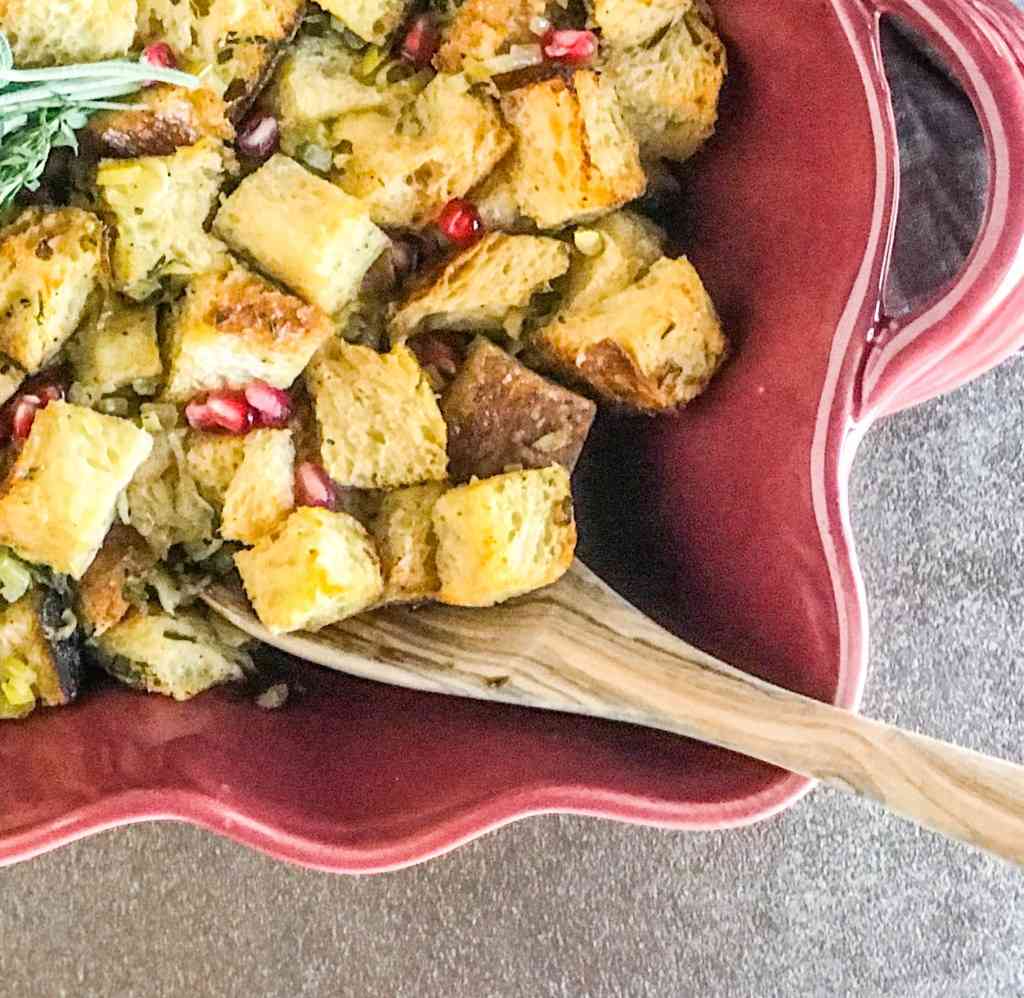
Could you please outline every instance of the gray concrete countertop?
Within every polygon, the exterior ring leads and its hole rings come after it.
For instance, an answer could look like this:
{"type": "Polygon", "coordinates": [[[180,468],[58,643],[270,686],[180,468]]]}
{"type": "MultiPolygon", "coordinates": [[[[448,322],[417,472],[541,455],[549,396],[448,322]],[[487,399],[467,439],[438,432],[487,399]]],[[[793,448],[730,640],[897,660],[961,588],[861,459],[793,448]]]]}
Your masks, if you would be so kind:
{"type": "MultiPolygon", "coordinates": [[[[0,996],[395,996],[452,998],[494,996],[694,996],[698,998],[796,998],[802,996],[989,998],[1024,995],[1024,876],[998,862],[891,818],[874,805],[820,788],[784,815],[749,829],[709,834],[671,833],[573,817],[539,817],[503,829],[427,865],[376,878],[342,878],[290,868],[188,826],[157,824],[112,831],[0,873],[0,996]]],[[[1020,612],[1024,557],[1024,359],[1018,359],[964,390],[878,426],[864,444],[854,475],[852,509],[871,607],[873,662],[864,708],[868,715],[1024,762],[1024,618],[1020,612]]],[[[928,213],[907,212],[906,223],[928,244],[963,248],[970,223],[932,230],[928,213]]],[[[968,160],[955,198],[969,216],[980,181],[968,160]]],[[[903,103],[904,125],[938,111],[903,103]]],[[[902,294],[916,291],[904,269],[902,294]]]]}

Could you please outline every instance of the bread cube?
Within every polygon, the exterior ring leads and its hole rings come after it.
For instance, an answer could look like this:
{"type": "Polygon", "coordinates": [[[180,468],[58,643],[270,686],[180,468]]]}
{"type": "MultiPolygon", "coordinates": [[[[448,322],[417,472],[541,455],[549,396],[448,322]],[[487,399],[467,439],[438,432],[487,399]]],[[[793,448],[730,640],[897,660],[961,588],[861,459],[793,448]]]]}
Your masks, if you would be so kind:
{"type": "Polygon", "coordinates": [[[364,40],[379,45],[385,45],[392,34],[404,19],[409,3],[405,0],[318,0],[318,5],[335,17],[348,29],[364,40]]]}
{"type": "Polygon", "coordinates": [[[512,44],[537,43],[537,38],[530,30],[531,19],[545,16],[548,0],[466,0],[458,8],[450,24],[445,28],[443,40],[437,59],[437,65],[444,73],[458,73],[507,52],[512,44]]]}
{"type": "Polygon", "coordinates": [[[534,469],[559,464],[571,472],[579,457],[596,413],[594,403],[530,370],[499,347],[481,337],[474,342],[465,361],[442,397],[441,407],[448,429],[449,474],[453,481],[464,482],[473,477],[486,478],[514,469],[534,469]]]}
{"type": "Polygon", "coordinates": [[[0,544],[5,544],[27,561],[43,564],[79,580],[97,553],[113,520],[118,497],[150,453],[153,443],[151,436],[128,421],[64,402],[52,402],[37,414],[27,441],[17,458],[0,501],[0,544]]]}
{"type": "Polygon", "coordinates": [[[701,393],[727,355],[728,345],[712,302],[694,268],[685,258],[677,260],[662,258],[638,282],[588,308],[559,317],[535,335],[533,345],[553,370],[582,384],[604,399],[644,411],[663,412],[682,406],[701,393]]]}
{"type": "Polygon", "coordinates": [[[97,397],[134,386],[143,394],[153,394],[162,372],[162,365],[157,335],[155,306],[139,305],[112,294],[102,304],[69,342],[68,352],[72,362],[75,378],[87,394],[97,397]]]}
{"type": "Polygon", "coordinates": [[[335,143],[347,143],[351,150],[337,181],[344,190],[363,201],[379,226],[421,228],[433,222],[450,199],[463,196],[485,178],[509,150],[512,141],[492,98],[470,90],[464,77],[439,74],[429,83],[403,115],[371,112],[343,116],[334,127],[335,143]]]}
{"type": "Polygon", "coordinates": [[[414,603],[435,598],[440,587],[436,564],[437,539],[432,517],[435,504],[448,487],[445,483],[436,482],[402,489],[384,495],[373,526],[373,532],[381,562],[385,584],[381,603],[414,603]]]}
{"type": "Polygon", "coordinates": [[[217,199],[225,170],[224,152],[218,142],[206,139],[193,146],[183,147],[170,156],[149,156],[136,159],[100,161],[95,180],[101,206],[109,215],[116,232],[112,257],[114,285],[129,297],[141,301],[155,292],[165,277],[185,277],[211,271],[225,264],[224,246],[205,231],[205,222],[217,199]]]}
{"type": "Polygon", "coordinates": [[[551,282],[566,272],[569,266],[570,250],[566,243],[546,237],[490,233],[472,247],[460,253],[449,262],[434,283],[417,293],[400,307],[391,324],[392,340],[402,340],[421,330],[504,330],[516,337],[527,308],[536,293],[550,290],[551,282]]]}
{"type": "Polygon", "coordinates": [[[151,605],[146,612],[134,609],[120,622],[95,639],[96,654],[104,669],[116,679],[134,688],[168,696],[178,701],[187,700],[217,685],[243,680],[249,660],[242,648],[242,640],[221,622],[208,617],[200,609],[178,609],[173,616],[151,605]]]}
{"type": "Polygon", "coordinates": [[[355,297],[365,273],[389,243],[388,237],[371,221],[365,205],[279,153],[246,179],[222,205],[214,224],[215,231],[236,251],[254,260],[264,270],[330,314],[338,312],[355,297]]]}
{"type": "Polygon", "coordinates": [[[228,488],[243,460],[245,449],[245,437],[214,433],[191,431],[187,434],[185,444],[187,468],[205,500],[218,509],[222,509],[228,488]]]}
{"type": "Polygon", "coordinates": [[[124,619],[133,606],[128,597],[133,586],[138,593],[143,590],[145,577],[156,564],[156,555],[137,531],[123,524],[115,523],[108,533],[100,550],[80,581],[77,590],[77,612],[80,621],[91,634],[100,635],[124,619]]]}
{"type": "Polygon", "coordinates": [[[595,245],[586,252],[575,252],[569,272],[568,285],[560,308],[563,313],[587,308],[609,296],[623,290],[641,276],[663,255],[664,233],[644,216],[625,210],[610,214],[576,233],[576,241],[584,245],[591,240],[595,245]]]}
{"type": "Polygon", "coordinates": [[[193,33],[198,17],[198,6],[191,3],[183,3],[179,0],[138,0],[137,43],[141,47],[152,42],[164,41],[177,53],[186,53],[194,43],[193,33]]]}
{"type": "Polygon", "coordinates": [[[63,65],[80,62],[92,62],[125,55],[131,47],[135,33],[138,0],[6,0],[0,6],[0,29],[6,36],[13,51],[15,64],[19,67],[63,65]]]}
{"type": "Polygon", "coordinates": [[[273,633],[281,634],[299,630],[315,631],[353,615],[373,605],[384,592],[380,564],[370,536],[359,522],[347,514],[318,508],[304,507],[294,511],[279,530],[260,539],[255,547],[236,553],[235,562],[254,610],[265,627],[273,633]]]}
{"type": "Polygon", "coordinates": [[[535,227],[531,221],[521,214],[515,185],[511,168],[511,157],[506,157],[484,180],[469,193],[468,198],[476,207],[484,226],[487,230],[513,232],[531,232],[535,227]]]}
{"type": "Polygon", "coordinates": [[[25,375],[15,364],[0,359],[0,405],[6,402],[13,396],[24,381],[25,375]]]}
{"type": "Polygon", "coordinates": [[[626,46],[639,45],[649,40],[694,6],[693,0],[592,0],[593,20],[600,29],[602,42],[607,46],[626,46]]]}
{"type": "Polygon", "coordinates": [[[571,222],[588,222],[644,194],[646,179],[640,163],[637,143],[626,127],[614,87],[592,70],[575,71],[570,84],[558,76],[507,93],[501,102],[505,117],[516,138],[510,167],[520,210],[542,229],[557,229],[571,222]]]}
{"type": "Polygon", "coordinates": [[[242,462],[225,493],[220,532],[225,539],[253,544],[284,521],[295,506],[294,483],[295,450],[290,430],[258,430],[246,435],[242,462]]]}
{"type": "Polygon", "coordinates": [[[438,540],[437,566],[441,584],[439,600],[455,606],[490,606],[558,581],[571,564],[575,550],[576,536],[568,471],[559,466],[549,468],[512,472],[454,488],[443,495],[434,506],[433,519],[438,540]]]}
{"type": "Polygon", "coordinates": [[[329,474],[338,484],[360,488],[393,488],[445,478],[447,465],[445,425],[432,389],[413,353],[401,345],[384,355],[363,346],[341,343],[317,355],[306,371],[306,381],[312,395],[320,431],[322,461],[329,474]]]}
{"type": "Polygon", "coordinates": [[[612,46],[606,50],[603,71],[616,89],[626,122],[637,139],[645,156],[660,156],[681,162],[693,155],[714,132],[717,120],[719,95],[727,72],[727,58],[723,42],[695,8],[671,25],[658,42],[619,48],[612,46]]]}
{"type": "Polygon", "coordinates": [[[318,348],[332,335],[333,326],[322,310],[278,289],[261,277],[240,267],[226,272],[205,275],[192,282],[168,325],[168,373],[165,395],[170,401],[185,402],[199,393],[220,388],[241,388],[256,378],[282,389],[288,388],[302,371],[318,348]]]}
{"type": "Polygon", "coordinates": [[[0,351],[30,374],[37,371],[53,358],[72,334],[84,315],[90,297],[102,275],[102,225],[95,216],[73,207],[47,211],[35,209],[23,211],[14,222],[0,233],[0,351]]]}

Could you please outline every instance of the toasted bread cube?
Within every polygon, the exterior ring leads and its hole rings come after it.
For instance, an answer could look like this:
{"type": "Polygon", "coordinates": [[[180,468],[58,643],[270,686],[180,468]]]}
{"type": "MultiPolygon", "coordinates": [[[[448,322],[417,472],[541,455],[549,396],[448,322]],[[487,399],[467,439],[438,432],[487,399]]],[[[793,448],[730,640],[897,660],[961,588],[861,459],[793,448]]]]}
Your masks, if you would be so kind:
{"type": "Polygon", "coordinates": [[[443,73],[456,73],[482,63],[508,51],[512,44],[536,43],[537,39],[530,29],[531,20],[545,15],[548,0],[466,0],[459,7],[450,23],[445,30],[443,42],[438,54],[437,63],[443,73]]]}
{"type": "Polygon", "coordinates": [[[186,53],[194,43],[193,32],[197,20],[198,8],[190,3],[183,3],[179,0],[138,0],[137,45],[143,46],[152,42],[164,41],[177,53],[186,53]]]}
{"type": "Polygon", "coordinates": [[[694,268],[685,258],[677,260],[663,258],[653,265],[642,280],[584,310],[562,316],[536,334],[533,345],[554,370],[585,385],[605,399],[646,411],[670,411],[687,403],[702,392],[727,355],[728,345],[712,302],[694,268]]]}
{"type": "Polygon", "coordinates": [[[719,95],[727,72],[727,56],[722,41],[695,8],[673,24],[655,44],[643,44],[621,48],[609,47],[602,70],[616,88],[626,121],[646,156],[662,156],[680,162],[692,157],[714,132],[717,120],[719,95]]]}
{"type": "Polygon", "coordinates": [[[253,544],[283,522],[295,506],[294,481],[295,450],[290,430],[258,430],[247,435],[243,459],[226,492],[221,520],[220,534],[226,539],[253,544]]]}
{"type": "Polygon", "coordinates": [[[204,230],[205,222],[215,204],[224,175],[224,154],[218,141],[204,140],[193,146],[183,147],[170,156],[149,156],[136,159],[100,161],[95,182],[102,207],[110,214],[116,232],[112,258],[115,287],[133,299],[142,300],[158,289],[162,278],[202,274],[225,264],[224,246],[204,230]]]}
{"type": "Polygon", "coordinates": [[[37,414],[27,441],[17,458],[0,501],[0,543],[9,546],[25,560],[43,564],[79,580],[98,551],[113,520],[118,497],[150,453],[153,443],[151,436],[128,421],[64,402],[52,402],[37,414]]]}
{"type": "Polygon", "coordinates": [[[185,442],[187,468],[204,498],[218,509],[222,509],[228,488],[243,460],[245,449],[245,437],[213,433],[190,431],[185,442]]]}
{"type": "Polygon", "coordinates": [[[169,325],[168,377],[164,395],[171,401],[185,402],[201,392],[222,388],[242,388],[256,378],[281,389],[288,388],[302,371],[318,348],[332,335],[333,326],[322,310],[278,289],[259,276],[239,267],[227,272],[205,275],[193,281],[169,325]]]}
{"type": "Polygon", "coordinates": [[[626,46],[639,45],[649,40],[694,6],[693,0],[592,0],[593,20],[600,29],[602,42],[607,46],[626,46]]]}
{"type": "Polygon", "coordinates": [[[230,246],[329,314],[338,312],[353,299],[367,270],[389,244],[389,238],[372,222],[364,205],[327,181],[319,178],[286,156],[277,154],[255,173],[246,178],[222,206],[215,220],[215,230],[230,246]]]}
{"type": "Polygon", "coordinates": [[[52,359],[72,334],[85,313],[89,298],[97,285],[102,273],[102,226],[95,216],[74,207],[48,211],[33,209],[22,212],[13,224],[0,232],[0,351],[29,373],[35,372],[52,359]]]}
{"type": "Polygon", "coordinates": [[[576,233],[576,241],[584,245],[593,239],[593,251],[575,253],[569,272],[568,285],[562,303],[562,313],[584,309],[626,288],[641,276],[663,255],[664,235],[655,224],[642,216],[627,210],[611,214],[576,233]]]}
{"type": "Polygon", "coordinates": [[[301,630],[315,631],[367,609],[377,601],[383,591],[380,563],[369,534],[355,518],[347,514],[318,508],[304,507],[294,511],[276,533],[264,537],[252,548],[236,553],[235,562],[254,610],[265,627],[276,635],[301,630]]]}
{"type": "Polygon", "coordinates": [[[394,491],[384,496],[373,526],[374,537],[381,561],[385,585],[381,603],[414,603],[435,598],[440,588],[436,564],[437,539],[432,517],[435,504],[448,488],[445,483],[435,482],[394,491]]]}
{"type": "Polygon", "coordinates": [[[68,351],[71,358],[76,380],[87,392],[98,396],[113,393],[123,388],[134,386],[141,390],[140,394],[154,395],[156,384],[162,373],[162,365],[157,335],[155,306],[137,305],[112,294],[70,341],[68,351]]]}
{"type": "Polygon", "coordinates": [[[488,96],[470,91],[464,77],[439,74],[428,84],[405,115],[371,112],[343,116],[333,129],[336,143],[348,143],[352,150],[337,181],[342,188],[365,203],[376,223],[384,226],[421,228],[434,222],[449,199],[464,196],[490,173],[511,147],[512,140],[494,101],[488,96]]]}
{"type": "Polygon", "coordinates": [[[335,17],[347,28],[365,41],[384,46],[389,38],[401,23],[410,4],[405,0],[318,0],[318,5],[335,17]]]}
{"type": "Polygon", "coordinates": [[[14,364],[0,359],[0,405],[8,401],[17,391],[23,382],[25,377],[24,372],[14,364]]]}
{"type": "Polygon", "coordinates": [[[559,76],[506,93],[502,102],[504,114],[517,139],[510,166],[520,210],[542,229],[556,229],[569,223],[592,220],[642,195],[647,183],[640,161],[637,144],[625,125],[613,85],[591,70],[581,70],[573,74],[571,86],[559,76]]]}
{"type": "Polygon", "coordinates": [[[77,611],[80,620],[93,635],[100,635],[121,621],[132,608],[128,592],[133,585],[141,591],[144,578],[156,563],[156,555],[137,531],[117,522],[109,531],[99,552],[77,586],[77,611]]]}
{"type": "Polygon", "coordinates": [[[439,600],[452,605],[485,607],[554,583],[569,569],[575,551],[576,535],[568,471],[559,466],[509,473],[450,489],[434,506],[433,519],[438,540],[437,566],[441,584],[439,600]]]}
{"type": "Polygon", "coordinates": [[[341,485],[362,488],[393,488],[445,478],[447,468],[445,424],[428,380],[412,352],[400,345],[383,355],[363,346],[338,343],[333,349],[319,353],[307,369],[306,380],[313,398],[320,430],[322,462],[331,477],[341,485]]]}
{"type": "Polygon", "coordinates": [[[530,370],[499,347],[484,338],[478,338],[442,399],[441,407],[448,429],[449,474],[453,481],[464,482],[473,477],[486,478],[517,468],[530,469],[559,464],[571,472],[579,457],[596,413],[594,403],[530,370]]]}
{"type": "Polygon", "coordinates": [[[416,294],[399,309],[391,325],[392,340],[402,340],[421,330],[504,330],[515,336],[533,295],[550,289],[551,282],[566,272],[570,261],[570,249],[566,243],[547,237],[491,233],[451,260],[434,283],[416,294]]]}
{"type": "Polygon", "coordinates": [[[112,676],[125,684],[147,692],[163,694],[179,701],[187,700],[217,685],[243,680],[249,656],[242,650],[242,640],[220,621],[215,622],[199,609],[178,609],[173,616],[153,605],[145,611],[133,610],[120,622],[94,639],[100,664],[112,676]]]}
{"type": "Polygon", "coordinates": [[[138,0],[6,0],[0,6],[0,29],[6,36],[13,51],[15,64],[19,67],[63,65],[80,62],[92,62],[124,55],[130,50],[135,33],[138,0]]]}
{"type": "Polygon", "coordinates": [[[512,157],[506,157],[482,182],[469,193],[468,198],[476,207],[486,230],[513,232],[529,232],[535,228],[532,222],[521,214],[515,183],[511,169],[512,157]]]}

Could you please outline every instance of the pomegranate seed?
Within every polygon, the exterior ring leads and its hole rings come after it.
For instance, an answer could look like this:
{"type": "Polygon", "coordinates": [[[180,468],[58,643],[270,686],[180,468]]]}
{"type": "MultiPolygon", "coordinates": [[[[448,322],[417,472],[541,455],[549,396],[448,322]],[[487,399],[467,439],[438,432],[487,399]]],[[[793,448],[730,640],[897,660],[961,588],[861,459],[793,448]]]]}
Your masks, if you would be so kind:
{"type": "Polygon", "coordinates": [[[276,388],[262,381],[256,380],[247,385],[244,391],[245,401],[254,409],[256,425],[267,428],[283,428],[287,425],[292,413],[292,403],[290,397],[286,391],[276,388]]]}
{"type": "Polygon", "coordinates": [[[256,113],[250,116],[240,127],[237,140],[237,148],[242,155],[261,161],[269,159],[278,149],[280,140],[280,128],[277,119],[271,114],[256,113]]]}
{"type": "Polygon", "coordinates": [[[429,13],[421,13],[412,20],[400,46],[399,54],[402,59],[418,68],[428,66],[440,46],[440,33],[434,20],[429,13]]]}
{"type": "Polygon", "coordinates": [[[240,392],[223,390],[209,393],[204,401],[194,400],[187,405],[185,411],[186,418],[190,426],[195,429],[209,431],[221,430],[233,435],[243,434],[252,428],[255,422],[255,411],[246,400],[244,394],[240,392]]]}
{"type": "Polygon", "coordinates": [[[65,396],[65,392],[63,386],[57,383],[50,382],[39,385],[33,393],[40,399],[42,407],[45,407],[49,402],[62,400],[65,396]]]}
{"type": "Polygon", "coordinates": [[[315,507],[336,510],[338,502],[338,489],[323,467],[312,462],[303,462],[295,470],[295,500],[297,506],[315,507]]]}
{"type": "Polygon", "coordinates": [[[449,201],[442,211],[437,223],[440,230],[449,241],[462,249],[472,245],[480,239],[483,234],[484,225],[476,208],[470,201],[456,198],[449,201]]]}
{"type": "Polygon", "coordinates": [[[597,52],[598,46],[597,36],[593,32],[585,30],[564,30],[552,29],[542,39],[542,51],[546,58],[572,65],[582,65],[588,63],[597,52]]]}
{"type": "Polygon", "coordinates": [[[37,412],[45,405],[39,397],[32,395],[21,395],[14,406],[11,423],[11,432],[16,441],[23,441],[28,438],[37,412]]]}
{"type": "Polygon", "coordinates": [[[169,69],[176,69],[178,64],[173,49],[165,42],[156,42],[145,47],[142,56],[142,61],[154,67],[169,69]]]}

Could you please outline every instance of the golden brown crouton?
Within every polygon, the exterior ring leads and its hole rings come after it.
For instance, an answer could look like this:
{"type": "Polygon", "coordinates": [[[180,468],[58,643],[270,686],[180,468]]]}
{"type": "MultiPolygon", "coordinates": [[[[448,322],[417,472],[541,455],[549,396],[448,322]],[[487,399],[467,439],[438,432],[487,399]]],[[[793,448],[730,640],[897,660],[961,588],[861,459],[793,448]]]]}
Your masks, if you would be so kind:
{"type": "Polygon", "coordinates": [[[314,353],[333,333],[332,323],[319,308],[281,291],[257,275],[238,267],[228,272],[205,275],[191,283],[169,326],[168,377],[164,395],[172,401],[185,401],[204,391],[220,388],[242,388],[256,378],[279,388],[288,388],[305,367],[314,353]]]}
{"type": "Polygon", "coordinates": [[[440,587],[436,564],[437,539],[432,518],[434,505],[448,487],[445,483],[436,482],[402,489],[385,494],[373,525],[373,533],[380,557],[385,583],[381,603],[414,603],[435,598],[440,587]]]}
{"type": "Polygon", "coordinates": [[[47,211],[32,208],[22,212],[14,222],[0,233],[0,352],[13,360],[25,371],[33,374],[52,359],[72,334],[85,313],[88,301],[102,274],[102,226],[95,216],[74,207],[47,211]]]}
{"type": "Polygon", "coordinates": [[[410,4],[408,0],[319,0],[319,5],[335,17],[347,28],[363,40],[379,45],[385,45],[390,36],[401,23],[410,4]]]}
{"type": "Polygon", "coordinates": [[[561,316],[536,334],[532,344],[554,371],[583,384],[605,399],[645,411],[671,411],[700,394],[726,357],[728,346],[713,305],[696,271],[686,259],[662,259],[653,265],[643,279],[585,309],[561,316]]]}
{"type": "Polygon", "coordinates": [[[506,157],[488,176],[485,180],[469,193],[468,198],[476,207],[485,228],[490,231],[529,232],[535,229],[534,223],[521,214],[511,167],[512,157],[506,157]]]}
{"type": "Polygon", "coordinates": [[[693,0],[592,0],[593,20],[601,30],[601,39],[604,44],[618,47],[636,45],[647,41],[693,7],[693,0]]]}
{"type": "Polygon", "coordinates": [[[473,477],[486,478],[516,468],[542,468],[558,463],[572,472],[587,437],[596,412],[595,403],[538,375],[487,339],[476,339],[466,360],[442,398],[441,407],[448,429],[449,474],[453,481],[464,482],[473,477]]]}
{"type": "Polygon", "coordinates": [[[245,437],[213,433],[190,431],[186,437],[185,445],[187,469],[205,500],[218,509],[222,508],[227,490],[244,457],[245,437]]]}
{"type": "Polygon", "coordinates": [[[306,382],[313,397],[320,430],[322,462],[330,475],[340,485],[371,489],[400,487],[445,478],[447,465],[445,425],[432,390],[418,362],[409,350],[401,345],[382,355],[367,347],[338,343],[316,355],[306,372],[306,382]]]}
{"type": "Polygon", "coordinates": [[[615,86],[626,121],[645,154],[683,161],[693,155],[714,132],[717,120],[719,95],[727,72],[726,51],[721,40],[695,8],[676,21],[655,42],[619,48],[608,46],[602,69],[615,86]]]}
{"type": "Polygon", "coordinates": [[[569,476],[565,468],[559,467],[508,473],[451,489],[434,504],[433,520],[438,539],[437,566],[441,584],[439,597],[442,602],[460,606],[489,606],[556,582],[572,563],[576,540],[569,476]]]}
{"type": "Polygon", "coordinates": [[[100,635],[121,621],[130,611],[132,604],[127,597],[127,588],[133,583],[137,584],[156,563],[156,555],[137,531],[122,524],[115,524],[108,533],[99,552],[78,585],[78,611],[80,618],[93,635],[100,635]]]}
{"type": "Polygon", "coordinates": [[[281,524],[295,506],[294,483],[295,448],[289,430],[262,429],[246,435],[243,460],[225,493],[220,532],[225,539],[253,544],[281,524]]]}
{"type": "Polygon", "coordinates": [[[516,137],[510,168],[520,210],[542,229],[557,229],[569,223],[592,220],[642,195],[647,184],[640,162],[636,141],[625,126],[614,88],[594,71],[580,70],[573,75],[571,85],[559,76],[506,93],[502,101],[503,112],[516,137]]]}
{"type": "Polygon", "coordinates": [[[453,19],[445,30],[443,42],[437,57],[437,65],[444,73],[458,73],[469,64],[483,62],[507,51],[512,44],[537,43],[537,39],[530,31],[531,19],[545,15],[548,0],[465,0],[458,9],[453,19]]]}
{"type": "Polygon", "coordinates": [[[421,330],[504,330],[517,337],[527,306],[536,293],[549,290],[551,282],[566,272],[569,266],[570,250],[566,243],[547,237],[490,233],[472,247],[455,256],[432,284],[417,293],[400,307],[391,324],[392,341],[400,341],[421,330]]]}
{"type": "Polygon", "coordinates": [[[137,7],[134,0],[9,0],[0,3],[0,29],[6,36],[12,48],[16,65],[20,67],[61,65],[79,62],[92,62],[124,55],[130,50],[135,32],[137,7]]]}

